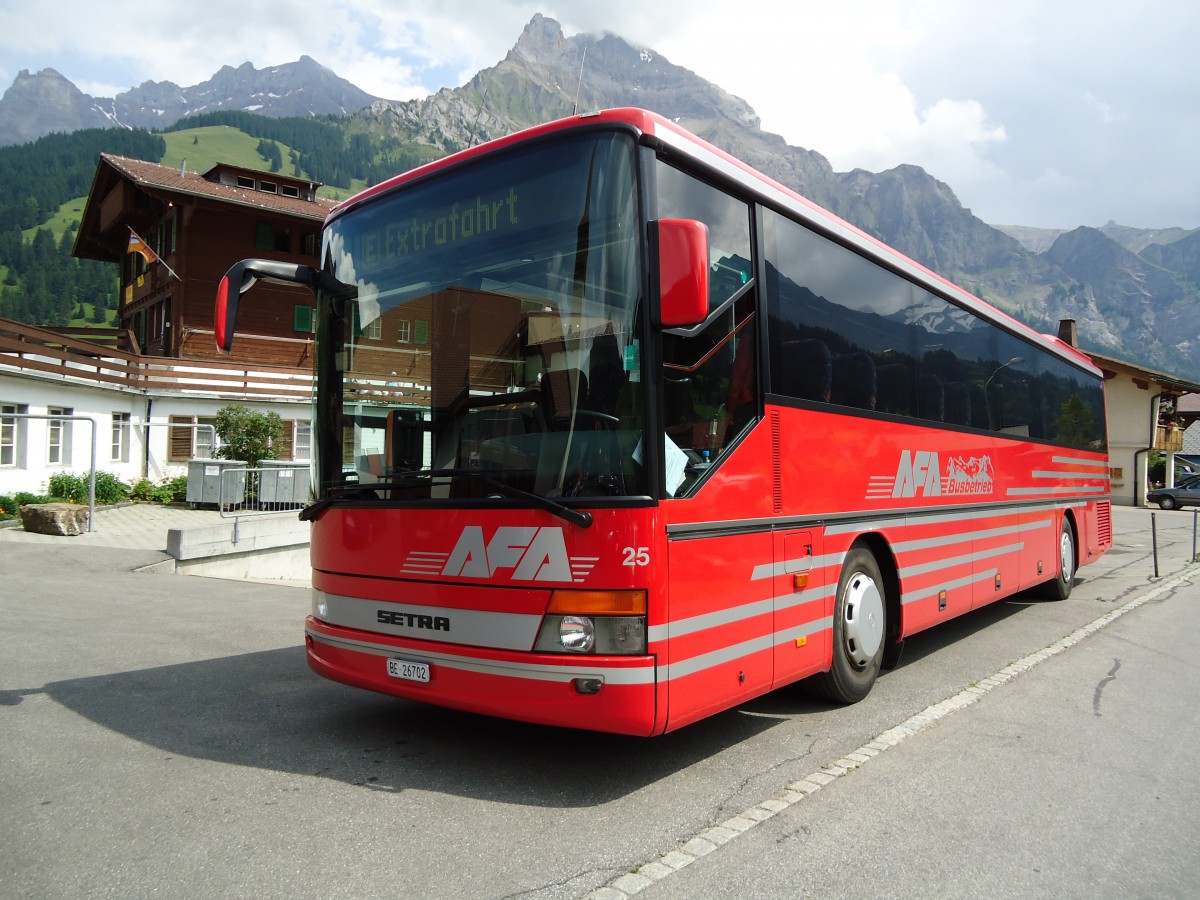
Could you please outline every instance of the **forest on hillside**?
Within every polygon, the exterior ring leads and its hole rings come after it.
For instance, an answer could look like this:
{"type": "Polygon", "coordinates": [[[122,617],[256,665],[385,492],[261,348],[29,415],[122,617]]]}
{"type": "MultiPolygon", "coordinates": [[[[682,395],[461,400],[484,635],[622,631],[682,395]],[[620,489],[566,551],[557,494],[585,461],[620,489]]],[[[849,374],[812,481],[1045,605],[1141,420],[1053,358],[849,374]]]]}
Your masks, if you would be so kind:
{"type": "MultiPolygon", "coordinates": [[[[78,222],[59,223],[61,237],[47,224],[67,201],[88,195],[101,152],[154,162],[162,160],[167,146],[160,134],[114,127],[49,135],[28,144],[0,148],[0,317],[29,324],[59,326],[86,317],[90,324],[105,324],[117,301],[118,275],[115,265],[71,257],[78,222]]],[[[166,131],[221,125],[234,127],[259,140],[265,168],[348,189],[354,181],[371,184],[428,160],[429,150],[391,138],[376,138],[364,132],[351,133],[348,120],[295,118],[271,119],[245,112],[229,111],[189,117],[166,131]],[[275,142],[293,148],[286,161],[275,142]]]]}

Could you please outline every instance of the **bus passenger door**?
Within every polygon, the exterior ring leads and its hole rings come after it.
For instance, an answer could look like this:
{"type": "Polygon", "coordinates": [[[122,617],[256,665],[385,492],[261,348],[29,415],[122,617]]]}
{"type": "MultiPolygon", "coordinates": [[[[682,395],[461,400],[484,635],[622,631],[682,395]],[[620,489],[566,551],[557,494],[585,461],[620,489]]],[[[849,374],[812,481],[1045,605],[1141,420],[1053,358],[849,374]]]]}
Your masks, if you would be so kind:
{"type": "Polygon", "coordinates": [[[770,572],[772,564],[771,534],[765,533],[674,539],[668,545],[669,660],[668,726],[670,730],[759,695],[771,688],[773,619],[770,578],[756,579],[754,572],[770,572]]]}
{"type": "Polygon", "coordinates": [[[774,536],[775,560],[772,595],[774,599],[775,619],[774,654],[775,686],[783,685],[826,668],[829,642],[828,618],[832,605],[829,601],[831,593],[826,587],[825,567],[821,563],[820,536],[812,530],[777,532],[774,536]]]}

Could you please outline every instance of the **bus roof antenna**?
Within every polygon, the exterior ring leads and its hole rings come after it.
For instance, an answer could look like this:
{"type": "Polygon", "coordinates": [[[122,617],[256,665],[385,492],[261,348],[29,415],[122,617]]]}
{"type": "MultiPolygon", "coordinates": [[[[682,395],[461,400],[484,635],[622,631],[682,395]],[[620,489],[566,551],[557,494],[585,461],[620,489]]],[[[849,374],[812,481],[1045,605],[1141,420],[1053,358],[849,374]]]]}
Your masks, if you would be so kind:
{"type": "Polygon", "coordinates": [[[575,98],[572,111],[572,116],[576,115],[578,111],[578,105],[582,82],[583,75],[587,52],[587,47],[585,44],[583,51],[580,67],[575,98]]]}

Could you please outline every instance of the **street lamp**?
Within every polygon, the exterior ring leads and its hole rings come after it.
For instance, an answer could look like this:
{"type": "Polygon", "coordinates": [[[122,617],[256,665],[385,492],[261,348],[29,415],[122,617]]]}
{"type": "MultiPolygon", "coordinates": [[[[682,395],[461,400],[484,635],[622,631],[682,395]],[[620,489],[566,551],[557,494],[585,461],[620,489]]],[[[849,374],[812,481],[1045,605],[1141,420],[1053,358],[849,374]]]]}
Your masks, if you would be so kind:
{"type": "Polygon", "coordinates": [[[985,382],[983,391],[989,422],[989,430],[995,430],[994,419],[988,393],[988,389],[992,381],[999,372],[1008,367],[1024,362],[1024,358],[1020,357],[1013,357],[1007,362],[996,368],[985,382]]]}

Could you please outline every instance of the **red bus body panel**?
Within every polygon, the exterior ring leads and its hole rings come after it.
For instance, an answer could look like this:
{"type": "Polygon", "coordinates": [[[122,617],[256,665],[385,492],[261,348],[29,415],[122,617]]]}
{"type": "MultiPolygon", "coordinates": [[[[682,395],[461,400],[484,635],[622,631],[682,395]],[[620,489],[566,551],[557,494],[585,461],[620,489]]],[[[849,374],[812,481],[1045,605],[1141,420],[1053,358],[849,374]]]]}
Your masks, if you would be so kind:
{"type": "Polygon", "coordinates": [[[855,541],[876,539],[899,582],[902,637],[1052,578],[1057,573],[1061,520],[1068,516],[1076,530],[1080,566],[1112,546],[1107,513],[1107,497],[1107,462],[1104,456],[1000,438],[802,409],[771,408],[694,497],[647,508],[594,510],[595,525],[584,530],[537,510],[328,509],[313,526],[314,586],[323,596],[366,611],[353,626],[307,619],[308,657],[313,670],[337,681],[410,699],[551,725],[646,735],[674,729],[830,667],[834,595],[843,557],[855,541]],[[532,645],[552,591],[573,589],[648,591],[648,653],[634,657],[535,653],[532,645]],[[379,633],[370,617],[398,609],[419,627],[419,615],[440,611],[453,623],[465,619],[483,639],[415,627],[402,634],[379,633]],[[430,683],[405,682],[387,675],[387,658],[430,663],[430,683]],[[570,568],[552,570],[546,548],[561,544],[570,568]],[[597,694],[582,694],[573,686],[580,677],[604,682],[597,694]],[[772,429],[798,438],[782,442],[775,464],[772,429]],[[824,447],[859,447],[858,453],[829,453],[824,447]]]}

